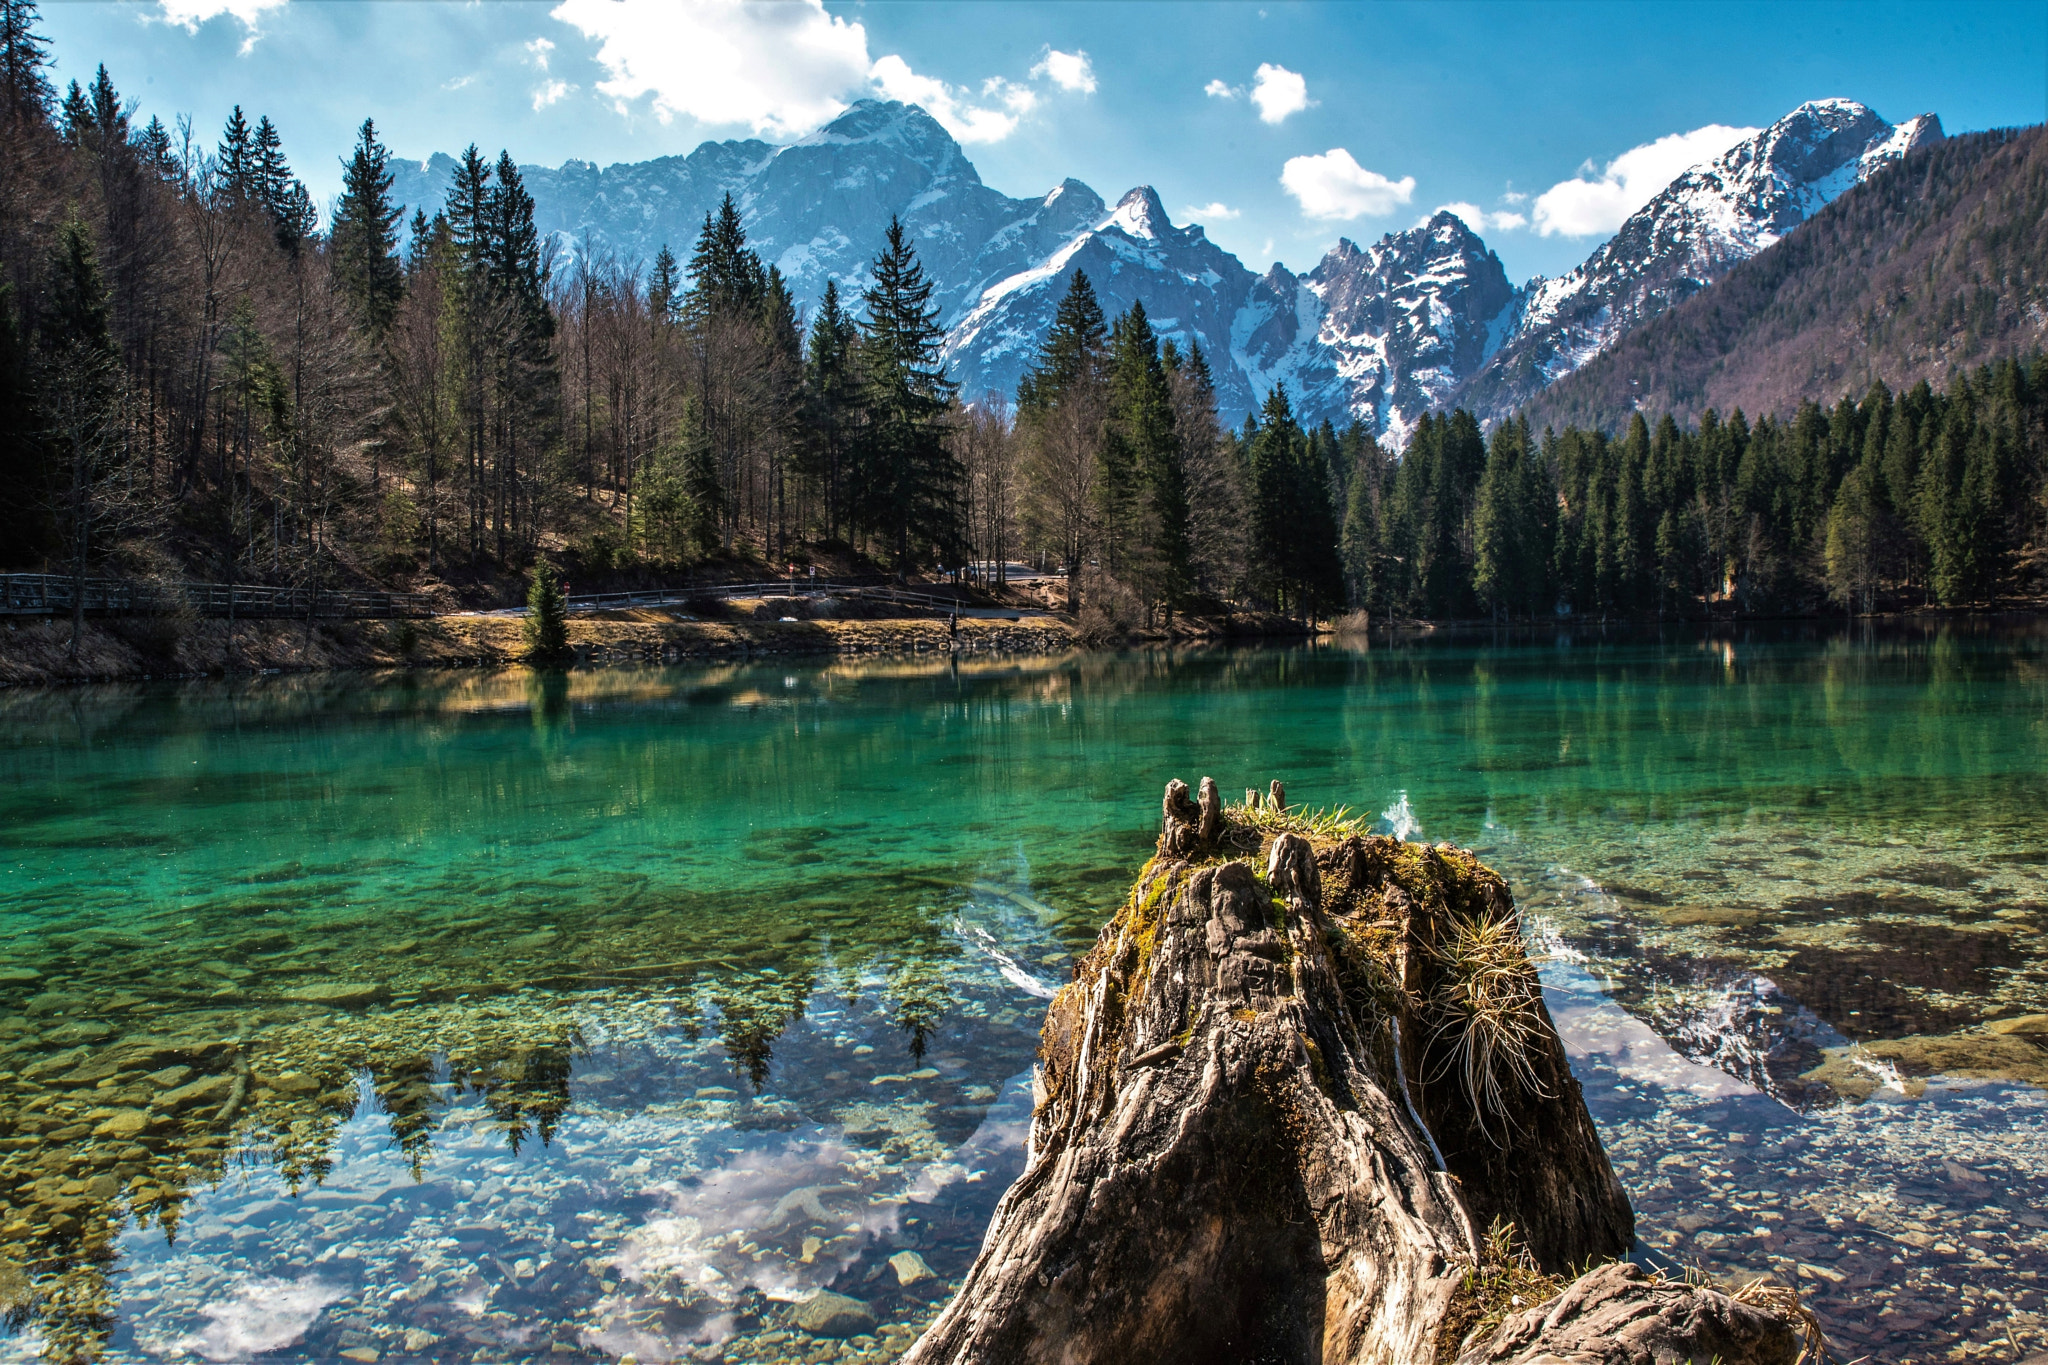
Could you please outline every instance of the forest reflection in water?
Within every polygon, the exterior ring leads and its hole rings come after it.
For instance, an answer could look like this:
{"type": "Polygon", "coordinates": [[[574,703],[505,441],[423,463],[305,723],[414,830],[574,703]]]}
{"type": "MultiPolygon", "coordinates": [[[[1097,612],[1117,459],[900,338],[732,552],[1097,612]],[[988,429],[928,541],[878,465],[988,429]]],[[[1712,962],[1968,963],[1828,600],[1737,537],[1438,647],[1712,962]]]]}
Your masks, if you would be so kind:
{"type": "MultiPolygon", "coordinates": [[[[889,1355],[964,1266],[1017,1145],[1040,1001],[1111,909],[1148,849],[1161,783],[1213,772],[1228,788],[1282,775],[1298,800],[1380,807],[1501,866],[1535,924],[1601,966],[1609,992],[1671,1052],[1810,1113],[1952,1070],[2038,1081],[2036,1034],[1989,1027],[2048,1011],[2039,830],[2048,672],[2036,627],[1911,632],[1512,638],[985,663],[330,677],[0,694],[0,936],[0,1290],[20,1349],[53,1357],[195,1353],[225,1358],[266,1338],[237,1305],[249,1282],[298,1286],[304,1349],[612,1355],[671,1348],[743,1351],[788,1325],[773,1304],[824,1287],[856,1295],[877,1314],[859,1349],[889,1355]],[[388,1159],[402,1176],[362,1207],[313,1203],[388,1159]],[[369,1302],[378,1274],[437,1287],[415,1300],[369,1302]],[[908,1247],[932,1275],[901,1282],[886,1258],[908,1247]],[[1909,1037],[1914,1055],[1867,1055],[1909,1037]]],[[[1679,1254],[1761,1255],[1664,1222],[1652,1195],[1646,1237],[1679,1254]]],[[[1615,1109],[1609,1141],[1630,1144],[1626,1079],[1615,1109]]]]}

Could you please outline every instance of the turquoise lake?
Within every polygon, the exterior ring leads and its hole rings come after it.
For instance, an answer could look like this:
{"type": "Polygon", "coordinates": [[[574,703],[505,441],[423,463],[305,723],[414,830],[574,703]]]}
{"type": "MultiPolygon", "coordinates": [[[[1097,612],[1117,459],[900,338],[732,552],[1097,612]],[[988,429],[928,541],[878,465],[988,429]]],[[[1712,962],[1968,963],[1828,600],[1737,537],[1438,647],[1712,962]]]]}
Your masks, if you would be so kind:
{"type": "Polygon", "coordinates": [[[1761,628],[1731,633],[1540,633],[1014,660],[795,661],[687,668],[328,675],[0,693],[0,1360],[894,1360],[938,1311],[1025,1155],[1036,1032],[1046,1004],[1151,852],[1163,783],[1213,775],[1227,794],[1282,778],[1294,804],[1349,807],[1402,837],[1470,846],[1511,881],[1587,1099],[1637,1211],[1640,1260],[1730,1278],[1769,1274],[1800,1283],[1846,1360],[2013,1360],[2048,1347],[2048,651],[2043,626],[1958,623],[1917,629],[1761,628]],[[822,1288],[860,1299],[874,1319],[846,1337],[802,1331],[793,1308],[822,1288]]]}

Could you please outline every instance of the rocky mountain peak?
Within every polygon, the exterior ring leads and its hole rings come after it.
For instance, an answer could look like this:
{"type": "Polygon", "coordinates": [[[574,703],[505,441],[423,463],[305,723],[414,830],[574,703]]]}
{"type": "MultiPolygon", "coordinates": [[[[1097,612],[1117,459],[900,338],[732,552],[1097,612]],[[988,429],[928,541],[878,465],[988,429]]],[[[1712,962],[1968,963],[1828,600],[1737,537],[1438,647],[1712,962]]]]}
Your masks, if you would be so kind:
{"type": "Polygon", "coordinates": [[[1175,230],[1156,191],[1150,185],[1142,185],[1129,190],[1118,203],[1109,224],[1135,237],[1154,239],[1175,230]]]}

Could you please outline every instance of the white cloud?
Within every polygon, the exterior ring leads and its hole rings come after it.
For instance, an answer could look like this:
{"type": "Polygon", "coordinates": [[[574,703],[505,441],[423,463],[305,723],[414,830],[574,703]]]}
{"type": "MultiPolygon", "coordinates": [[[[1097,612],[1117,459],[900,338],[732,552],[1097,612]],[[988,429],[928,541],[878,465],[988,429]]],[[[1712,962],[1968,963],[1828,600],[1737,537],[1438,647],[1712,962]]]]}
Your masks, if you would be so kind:
{"type": "Polygon", "coordinates": [[[578,87],[574,85],[557,79],[549,79],[534,88],[532,95],[532,107],[537,113],[558,102],[578,87]]]}
{"type": "Polygon", "coordinates": [[[1259,107],[1261,121],[1271,124],[1279,124],[1290,115],[1309,106],[1305,80],[1301,75],[1278,65],[1262,63],[1257,69],[1250,97],[1253,103],[1259,107]]]}
{"type": "Polygon", "coordinates": [[[828,15],[819,0],[769,4],[722,0],[677,5],[666,0],[563,0],[550,14],[601,44],[595,58],[608,74],[596,88],[622,106],[649,96],[655,115],[665,123],[678,114],[712,124],[742,124],[759,133],[793,136],[810,130],[844,110],[847,96],[864,90],[872,67],[863,26],[828,15]]]}
{"type": "MultiPolygon", "coordinates": [[[[608,74],[596,87],[624,110],[644,97],[663,123],[679,115],[707,123],[744,125],[761,134],[793,138],[840,114],[852,99],[871,94],[918,103],[963,143],[988,142],[1007,137],[1038,102],[1037,92],[997,77],[982,90],[994,103],[979,101],[970,90],[915,72],[900,55],[870,56],[864,25],[828,14],[820,0],[753,3],[748,0],[560,0],[550,15],[599,43],[596,59],[608,74]]],[[[1046,65],[1054,83],[1065,84],[1063,76],[1093,78],[1084,54],[1073,54],[1081,68],[1046,65]]]]}
{"type": "Polygon", "coordinates": [[[1395,181],[1360,166],[1346,149],[1335,148],[1319,156],[1297,156],[1286,161],[1281,178],[1282,186],[1299,201],[1304,215],[1312,219],[1342,220],[1381,215],[1410,202],[1416,181],[1409,175],[1395,181]]]}
{"type": "Polygon", "coordinates": [[[526,44],[526,50],[532,54],[533,62],[542,71],[548,70],[549,55],[557,46],[550,40],[542,36],[533,40],[526,44]]]}
{"type": "Polygon", "coordinates": [[[1032,77],[1049,79],[1060,88],[1069,92],[1092,93],[1097,90],[1097,82],[1090,59],[1085,51],[1066,53],[1048,47],[1039,63],[1032,68],[1030,73],[1032,77]]]}
{"type": "Polygon", "coordinates": [[[1519,212],[1503,211],[1490,213],[1468,202],[1455,201],[1439,205],[1436,212],[1448,211],[1462,219],[1468,227],[1477,232],[1489,230],[1513,230],[1527,226],[1528,218],[1519,212]]]}
{"type": "Polygon", "coordinates": [[[1233,99],[1238,98],[1243,93],[1241,88],[1234,87],[1219,78],[1210,80],[1204,87],[1204,93],[1211,98],[1233,99]]]}
{"type": "Polygon", "coordinates": [[[245,55],[251,50],[258,36],[258,20],[265,11],[282,7],[288,0],[159,0],[163,21],[181,26],[189,33],[196,33],[200,24],[225,14],[240,21],[247,33],[239,51],[245,55]]]}
{"type": "Polygon", "coordinates": [[[463,89],[475,82],[476,76],[473,72],[443,83],[441,89],[449,91],[454,91],[463,89]]]}
{"type": "Polygon", "coordinates": [[[1537,231],[1543,235],[1589,236],[1613,233],[1631,215],[1686,170],[1710,160],[1743,139],[1754,136],[1758,129],[1710,125],[1689,132],[1669,135],[1623,153],[1596,174],[1589,160],[1578,178],[1562,181],[1536,198],[1532,211],[1537,231]]]}
{"type": "MultiPolygon", "coordinates": [[[[1019,121],[1017,114],[967,103],[967,93],[939,79],[918,74],[899,56],[891,54],[874,61],[870,75],[875,86],[886,98],[919,104],[962,143],[998,142],[1014,131],[1019,121]]],[[[1022,93],[1028,97],[1024,112],[1036,104],[1036,96],[1027,90],[1022,93]]]]}
{"type": "Polygon", "coordinates": [[[1189,206],[1184,209],[1184,217],[1190,220],[1203,221],[1229,221],[1240,217],[1241,211],[1231,207],[1219,200],[1203,206],[1189,206]]]}

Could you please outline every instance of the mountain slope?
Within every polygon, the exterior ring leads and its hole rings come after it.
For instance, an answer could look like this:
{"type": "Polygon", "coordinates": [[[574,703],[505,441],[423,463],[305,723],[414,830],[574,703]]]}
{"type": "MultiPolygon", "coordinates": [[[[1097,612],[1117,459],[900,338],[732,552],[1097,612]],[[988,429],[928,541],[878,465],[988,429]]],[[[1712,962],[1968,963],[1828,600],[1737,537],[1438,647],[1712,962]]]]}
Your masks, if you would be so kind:
{"type": "Polygon", "coordinates": [[[2048,347],[2048,127],[1964,135],[1922,149],[1834,201],[1806,224],[1696,296],[1628,335],[1602,356],[1535,398],[1527,409],[1534,423],[1619,428],[1635,410],[1692,421],[1706,409],[1784,413],[1805,399],[1832,401],[1881,379],[1897,388],[1925,379],[1939,384],[1956,368],[2048,347]]]}
{"type": "Polygon", "coordinates": [[[1492,422],[1529,403],[1539,391],[1585,364],[1629,331],[1684,300],[1777,241],[1847,189],[1913,149],[1942,140],[1938,118],[1926,114],[1894,127],[1854,100],[1831,99],[1808,103],[1710,162],[1685,172],[1634,215],[1580,267],[1557,279],[1532,281],[1516,333],[1457,393],[1454,401],[1492,422]]]}

